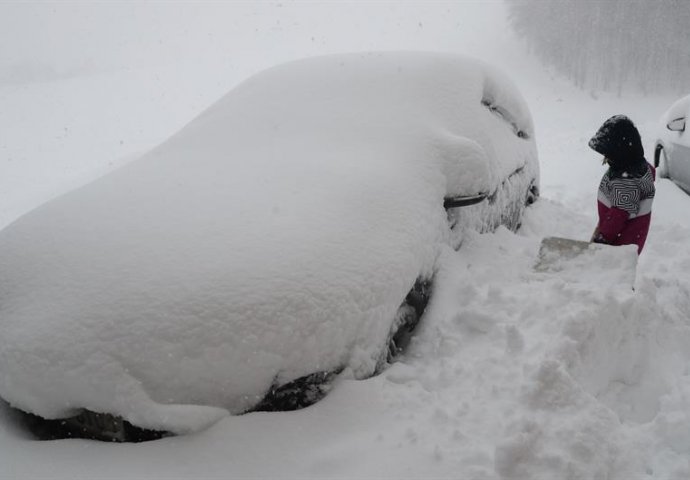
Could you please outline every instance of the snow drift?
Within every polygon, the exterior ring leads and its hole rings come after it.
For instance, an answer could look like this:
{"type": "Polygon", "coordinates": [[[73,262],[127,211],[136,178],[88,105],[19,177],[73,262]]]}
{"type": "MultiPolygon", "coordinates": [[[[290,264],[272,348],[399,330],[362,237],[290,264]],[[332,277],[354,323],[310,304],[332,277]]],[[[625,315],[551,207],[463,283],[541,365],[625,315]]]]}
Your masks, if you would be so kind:
{"type": "Polygon", "coordinates": [[[537,167],[531,120],[521,97],[502,75],[478,61],[447,54],[388,53],[337,55],[294,62],[268,70],[244,82],[162,145],[117,171],[38,208],[0,232],[0,396],[18,408],[48,418],[68,417],[83,408],[121,416],[135,425],[181,433],[201,429],[228,413],[241,413],[252,407],[273,387],[314,372],[350,367],[357,378],[371,375],[381,357],[395,312],[418,277],[433,275],[440,246],[452,242],[444,197],[483,194],[489,197],[481,204],[463,209],[453,222],[456,232],[468,227],[484,230],[504,221],[506,209],[520,215],[529,187],[536,188],[537,167]]]}

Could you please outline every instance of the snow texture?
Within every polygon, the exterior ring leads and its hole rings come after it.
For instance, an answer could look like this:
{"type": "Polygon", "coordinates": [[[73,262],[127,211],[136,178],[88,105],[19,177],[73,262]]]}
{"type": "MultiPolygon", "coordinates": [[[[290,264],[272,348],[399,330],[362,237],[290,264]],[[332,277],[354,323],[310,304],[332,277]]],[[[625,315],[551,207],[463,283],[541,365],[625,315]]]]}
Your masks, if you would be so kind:
{"type": "Polygon", "coordinates": [[[405,53],[341,54],[299,61],[269,69],[242,83],[162,145],[109,175],[47,203],[5,228],[0,235],[0,396],[19,408],[50,419],[70,416],[81,408],[118,415],[138,426],[182,433],[202,429],[228,413],[242,413],[257,403],[270,388],[312,373],[349,367],[357,378],[370,376],[380,361],[396,311],[417,277],[433,276],[440,247],[451,240],[442,198],[451,195],[495,194],[498,200],[484,202],[461,226],[485,227],[513,204],[523,209],[527,181],[536,177],[536,154],[529,114],[521,97],[502,74],[476,60],[449,54],[405,53]],[[499,113],[486,107],[485,100],[500,107],[499,113]]]}
{"type": "MultiPolygon", "coordinates": [[[[49,9],[37,4],[20,16],[27,4],[0,4],[0,21],[12,25],[21,36],[10,36],[11,28],[0,29],[0,49],[33,58],[66,51],[75,57],[89,53],[103,63],[113,62],[111,42],[136,51],[140,66],[48,82],[0,86],[0,164],[0,225],[62,192],[110,170],[124,156],[157,144],[251,72],[299,56],[340,51],[411,48],[460,51],[485,58],[508,72],[524,94],[533,115],[541,169],[541,199],[527,210],[517,235],[502,228],[493,233],[467,233],[458,252],[444,247],[438,259],[434,300],[407,355],[378,376],[358,381],[344,371],[324,400],[301,411],[227,416],[203,431],[135,445],[76,440],[46,442],[33,440],[12,410],[0,402],[0,478],[73,480],[162,478],[347,479],[394,478],[484,480],[686,480],[690,472],[690,197],[669,180],[657,177],[650,234],[637,266],[634,290],[585,272],[536,272],[534,268],[542,238],[551,235],[588,241],[596,223],[596,188],[606,167],[586,143],[605,119],[620,112],[629,116],[639,128],[647,154],[653,152],[655,135],[667,127],[657,121],[680,96],[658,92],[611,94],[579,90],[538,63],[510,32],[503,2],[406,2],[301,2],[241,2],[168,6],[143,4],[84,10],[55,2],[49,9]],[[88,36],[101,27],[108,33],[105,44],[88,36]],[[24,46],[39,46],[41,37],[49,47],[28,55],[24,46]],[[155,63],[166,55],[176,61],[167,67],[155,63]],[[138,30],[126,21],[140,22],[138,30]]],[[[624,266],[609,275],[628,278],[624,266]]]]}

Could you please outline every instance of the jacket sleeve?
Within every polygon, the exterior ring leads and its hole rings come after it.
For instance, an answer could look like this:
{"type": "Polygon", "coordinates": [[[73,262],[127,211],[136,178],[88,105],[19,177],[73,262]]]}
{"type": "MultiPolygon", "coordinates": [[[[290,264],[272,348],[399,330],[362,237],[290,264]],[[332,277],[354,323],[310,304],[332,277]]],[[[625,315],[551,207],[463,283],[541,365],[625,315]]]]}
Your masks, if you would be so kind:
{"type": "Polygon", "coordinates": [[[593,241],[600,243],[613,243],[622,231],[630,215],[628,211],[615,207],[606,207],[599,201],[599,237],[593,241]]]}

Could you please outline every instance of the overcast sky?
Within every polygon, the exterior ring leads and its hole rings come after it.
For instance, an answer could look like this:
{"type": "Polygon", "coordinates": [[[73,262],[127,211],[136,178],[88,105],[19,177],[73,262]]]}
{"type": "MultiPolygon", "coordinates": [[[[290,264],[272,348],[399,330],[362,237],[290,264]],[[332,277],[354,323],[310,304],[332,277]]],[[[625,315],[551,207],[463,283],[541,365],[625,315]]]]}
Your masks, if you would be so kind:
{"type": "Polygon", "coordinates": [[[222,1],[207,2],[161,1],[63,1],[23,2],[3,0],[0,4],[0,78],[44,77],[72,75],[97,71],[175,63],[202,62],[221,62],[262,67],[287,59],[341,51],[389,49],[441,50],[483,54],[491,49],[491,41],[504,30],[487,28],[497,18],[502,18],[504,10],[501,1],[462,0],[458,1],[222,1]]]}

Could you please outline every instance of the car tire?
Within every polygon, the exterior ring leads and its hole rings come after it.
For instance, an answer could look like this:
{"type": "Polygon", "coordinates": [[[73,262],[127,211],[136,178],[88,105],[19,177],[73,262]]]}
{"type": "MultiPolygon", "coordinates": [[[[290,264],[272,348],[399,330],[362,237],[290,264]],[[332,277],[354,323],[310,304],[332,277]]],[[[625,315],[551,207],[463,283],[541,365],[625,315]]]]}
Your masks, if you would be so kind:
{"type": "Polygon", "coordinates": [[[377,364],[376,372],[378,373],[384,369],[386,365],[393,363],[405,352],[424,313],[431,297],[432,285],[432,281],[423,277],[419,277],[401,305],[397,312],[392,325],[386,342],[387,348],[377,364]]]}
{"type": "Polygon", "coordinates": [[[669,178],[667,158],[664,148],[660,145],[657,145],[655,149],[654,164],[657,169],[657,173],[660,178],[669,178]]]}

